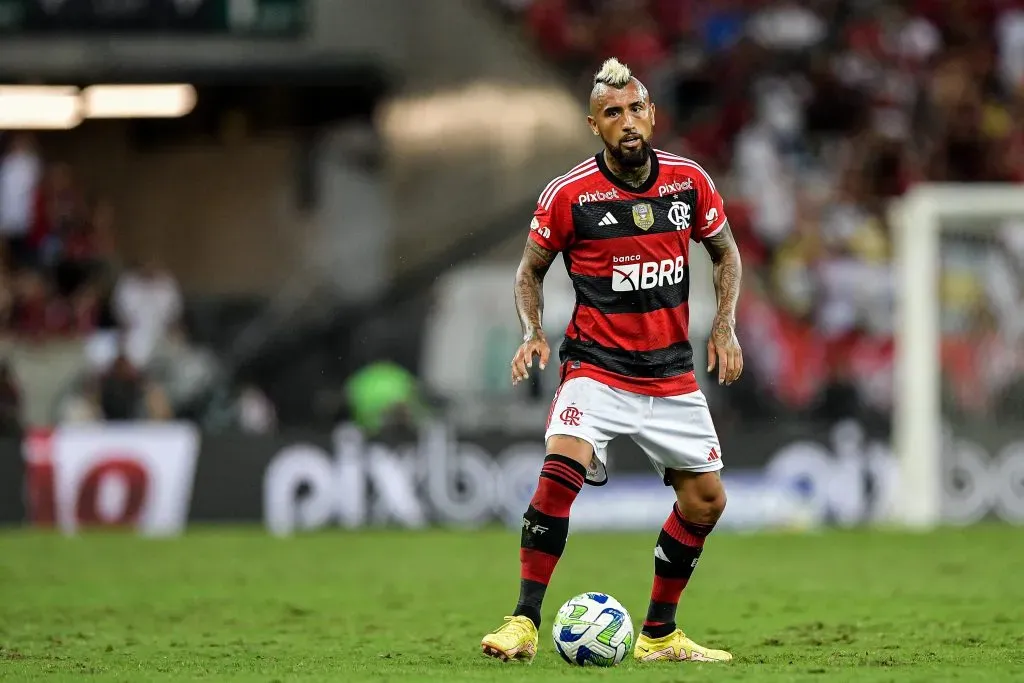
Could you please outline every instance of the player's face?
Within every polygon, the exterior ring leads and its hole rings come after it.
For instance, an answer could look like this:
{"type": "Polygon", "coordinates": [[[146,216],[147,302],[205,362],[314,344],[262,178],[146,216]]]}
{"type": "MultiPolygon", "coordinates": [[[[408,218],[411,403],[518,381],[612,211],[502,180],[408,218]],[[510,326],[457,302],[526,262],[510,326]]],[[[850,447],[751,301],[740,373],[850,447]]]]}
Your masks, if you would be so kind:
{"type": "Polygon", "coordinates": [[[592,113],[588,120],[593,131],[600,136],[612,157],[624,167],[631,168],[643,166],[647,162],[650,155],[650,141],[654,126],[655,106],[634,80],[623,89],[605,88],[602,96],[593,102],[592,113]]]}

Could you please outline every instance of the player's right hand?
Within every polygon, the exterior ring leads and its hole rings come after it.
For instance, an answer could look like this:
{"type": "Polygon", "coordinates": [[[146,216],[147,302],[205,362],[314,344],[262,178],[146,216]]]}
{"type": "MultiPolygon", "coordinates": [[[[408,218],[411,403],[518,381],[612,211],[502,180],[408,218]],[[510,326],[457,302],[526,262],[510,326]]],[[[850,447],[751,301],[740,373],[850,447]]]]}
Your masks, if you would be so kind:
{"type": "Polygon", "coordinates": [[[513,387],[529,377],[529,370],[533,365],[533,356],[539,356],[539,366],[541,370],[545,369],[550,355],[548,343],[543,333],[536,333],[526,339],[516,352],[511,363],[511,376],[513,387]]]}

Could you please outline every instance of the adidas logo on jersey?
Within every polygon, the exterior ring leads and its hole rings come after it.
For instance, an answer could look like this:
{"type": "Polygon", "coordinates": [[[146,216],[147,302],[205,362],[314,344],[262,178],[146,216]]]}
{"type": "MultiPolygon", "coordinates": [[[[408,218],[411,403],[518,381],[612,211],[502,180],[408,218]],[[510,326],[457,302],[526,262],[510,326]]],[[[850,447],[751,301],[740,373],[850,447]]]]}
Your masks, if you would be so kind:
{"type": "Polygon", "coordinates": [[[612,212],[607,212],[604,216],[599,222],[598,225],[603,226],[613,225],[618,223],[617,219],[610,213],[612,212]]]}

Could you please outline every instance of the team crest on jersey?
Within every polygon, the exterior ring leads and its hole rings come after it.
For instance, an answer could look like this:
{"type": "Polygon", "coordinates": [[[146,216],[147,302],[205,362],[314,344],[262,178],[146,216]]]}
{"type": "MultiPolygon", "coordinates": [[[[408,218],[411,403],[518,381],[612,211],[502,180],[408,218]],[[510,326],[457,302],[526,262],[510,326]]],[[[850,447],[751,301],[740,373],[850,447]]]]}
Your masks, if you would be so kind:
{"type": "Polygon", "coordinates": [[[632,206],[632,214],[636,226],[642,230],[649,230],[654,224],[655,219],[653,209],[651,205],[646,203],[639,203],[632,206]]]}
{"type": "Polygon", "coordinates": [[[679,201],[673,201],[668,213],[668,219],[678,230],[690,229],[690,207],[687,203],[679,201]]]}

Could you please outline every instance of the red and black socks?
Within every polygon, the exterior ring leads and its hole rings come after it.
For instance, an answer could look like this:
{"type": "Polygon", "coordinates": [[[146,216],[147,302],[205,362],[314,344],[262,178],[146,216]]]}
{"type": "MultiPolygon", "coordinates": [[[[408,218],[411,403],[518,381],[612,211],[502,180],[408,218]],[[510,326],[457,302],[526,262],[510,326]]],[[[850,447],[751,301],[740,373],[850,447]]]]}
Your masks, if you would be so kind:
{"type": "Polygon", "coordinates": [[[698,562],[706,538],[714,528],[714,524],[698,524],[686,520],[679,511],[678,505],[674,505],[672,511],[661,530],[655,550],[655,574],[649,607],[642,631],[644,635],[653,638],[660,638],[671,634],[676,628],[675,618],[679,599],[698,562]]]}
{"type": "Polygon", "coordinates": [[[548,454],[545,459],[541,471],[537,488],[523,519],[520,553],[521,567],[521,581],[520,594],[514,615],[528,617],[539,627],[541,619],[540,612],[545,592],[555,567],[564,550],[567,541],[570,507],[585,483],[586,469],[582,464],[562,455],[548,454]]]}

